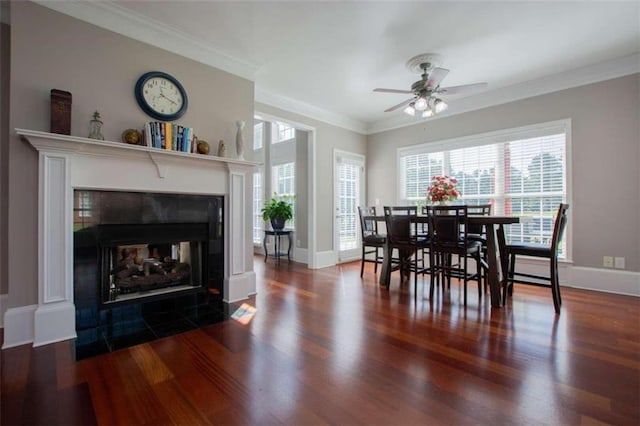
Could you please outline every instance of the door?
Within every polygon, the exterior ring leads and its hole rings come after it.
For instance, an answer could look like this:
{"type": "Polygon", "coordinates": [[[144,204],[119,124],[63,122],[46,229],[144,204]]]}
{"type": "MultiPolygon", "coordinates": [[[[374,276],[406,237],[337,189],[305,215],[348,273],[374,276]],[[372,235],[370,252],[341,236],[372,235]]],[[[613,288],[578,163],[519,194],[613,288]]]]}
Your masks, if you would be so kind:
{"type": "Polygon", "coordinates": [[[338,150],[334,150],[334,192],[335,196],[334,205],[335,216],[334,227],[335,232],[334,241],[334,249],[337,253],[338,263],[361,258],[361,236],[358,212],[358,207],[365,204],[364,177],[365,156],[338,150]]]}

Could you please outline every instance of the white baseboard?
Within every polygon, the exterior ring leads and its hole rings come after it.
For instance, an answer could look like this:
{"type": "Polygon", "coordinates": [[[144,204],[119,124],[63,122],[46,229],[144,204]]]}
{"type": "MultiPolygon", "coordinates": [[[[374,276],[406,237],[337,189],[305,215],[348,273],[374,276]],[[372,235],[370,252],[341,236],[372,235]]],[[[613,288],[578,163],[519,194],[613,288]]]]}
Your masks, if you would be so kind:
{"type": "Polygon", "coordinates": [[[58,303],[46,304],[38,307],[34,314],[34,331],[33,346],[35,347],[66,340],[77,338],[75,327],[75,305],[68,301],[58,303]]]}
{"type": "Polygon", "coordinates": [[[571,285],[572,287],[599,291],[640,297],[640,273],[629,271],[610,269],[582,267],[573,267],[571,273],[571,285]]]}
{"type": "Polygon", "coordinates": [[[251,295],[256,294],[256,275],[254,271],[248,271],[240,274],[232,275],[224,280],[224,293],[225,297],[222,301],[229,303],[245,300],[251,295]]]}
{"type": "Polygon", "coordinates": [[[4,316],[6,312],[7,308],[8,300],[8,294],[0,294],[0,328],[4,328],[4,316]]]}
{"type": "Polygon", "coordinates": [[[337,259],[336,253],[332,250],[328,251],[320,252],[315,253],[315,259],[314,264],[310,267],[313,269],[318,269],[322,268],[336,265],[337,259]]]}
{"type": "Polygon", "coordinates": [[[2,349],[4,349],[31,343],[34,341],[34,330],[35,326],[34,319],[36,309],[39,305],[29,305],[15,308],[8,308],[4,316],[4,341],[2,349]]]}
{"type": "Polygon", "coordinates": [[[293,253],[293,259],[294,261],[299,263],[308,264],[308,249],[299,248],[295,248],[294,252],[293,253]]]}

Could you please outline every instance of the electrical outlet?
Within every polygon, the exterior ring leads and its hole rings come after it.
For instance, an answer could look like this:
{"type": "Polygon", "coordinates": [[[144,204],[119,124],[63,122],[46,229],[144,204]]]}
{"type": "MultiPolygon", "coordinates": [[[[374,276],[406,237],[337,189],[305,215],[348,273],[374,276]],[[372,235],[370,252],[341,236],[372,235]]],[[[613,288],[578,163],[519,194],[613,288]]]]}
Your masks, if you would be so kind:
{"type": "Polygon", "coordinates": [[[611,256],[604,256],[603,259],[603,266],[607,268],[613,268],[614,266],[614,258],[611,256]]]}
{"type": "Polygon", "coordinates": [[[614,267],[617,269],[624,269],[625,267],[625,258],[623,257],[615,257],[614,260],[614,267]]]}
{"type": "Polygon", "coordinates": [[[375,205],[378,206],[380,205],[380,201],[379,198],[376,198],[375,201],[375,205]]]}
{"type": "Polygon", "coordinates": [[[298,238],[298,240],[296,240],[296,247],[299,247],[297,248],[301,247],[301,242],[298,238]]]}

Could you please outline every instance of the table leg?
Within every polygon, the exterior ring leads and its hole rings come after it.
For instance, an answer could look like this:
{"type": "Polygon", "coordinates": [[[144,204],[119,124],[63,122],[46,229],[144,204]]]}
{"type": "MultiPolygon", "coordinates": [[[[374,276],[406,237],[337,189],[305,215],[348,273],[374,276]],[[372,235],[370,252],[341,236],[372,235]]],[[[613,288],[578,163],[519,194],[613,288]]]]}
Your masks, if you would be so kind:
{"type": "Polygon", "coordinates": [[[276,263],[279,263],[280,259],[280,236],[279,234],[274,236],[274,243],[275,251],[276,263]]]}
{"type": "Polygon", "coordinates": [[[291,258],[290,256],[292,244],[292,233],[290,232],[286,235],[288,235],[288,241],[289,243],[287,255],[289,263],[291,262],[291,258]]]}
{"type": "Polygon", "coordinates": [[[488,269],[487,274],[489,282],[491,301],[491,307],[501,307],[501,295],[500,262],[497,245],[496,244],[496,231],[493,224],[486,224],[487,239],[488,269]]]}
{"type": "Polygon", "coordinates": [[[385,243],[383,246],[383,259],[381,271],[379,279],[379,284],[385,286],[389,289],[391,270],[391,250],[388,244],[385,243]]]}
{"type": "Polygon", "coordinates": [[[263,240],[263,244],[265,256],[265,259],[264,261],[266,264],[268,256],[267,245],[267,235],[266,232],[263,240]]]}

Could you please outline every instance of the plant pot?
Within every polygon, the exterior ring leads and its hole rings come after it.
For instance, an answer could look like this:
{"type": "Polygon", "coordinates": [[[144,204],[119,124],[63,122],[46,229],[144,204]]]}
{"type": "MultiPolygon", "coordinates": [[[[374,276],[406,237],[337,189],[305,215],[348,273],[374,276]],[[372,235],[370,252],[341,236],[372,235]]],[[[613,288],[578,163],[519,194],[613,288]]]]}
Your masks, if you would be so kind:
{"type": "Polygon", "coordinates": [[[271,225],[274,230],[281,230],[284,228],[286,220],[281,218],[271,218],[270,221],[271,225]]]}

